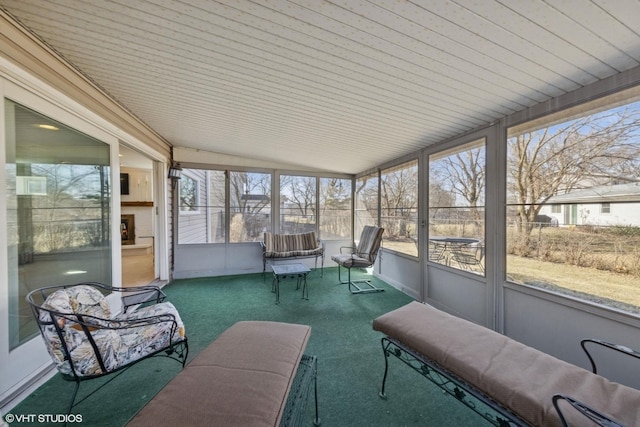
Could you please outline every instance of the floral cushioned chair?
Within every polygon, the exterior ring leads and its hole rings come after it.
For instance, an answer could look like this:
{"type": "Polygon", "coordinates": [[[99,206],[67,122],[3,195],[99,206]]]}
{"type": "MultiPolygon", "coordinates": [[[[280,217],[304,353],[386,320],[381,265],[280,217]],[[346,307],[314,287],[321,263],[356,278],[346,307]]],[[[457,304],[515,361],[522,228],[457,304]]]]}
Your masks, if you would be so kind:
{"type": "Polygon", "coordinates": [[[27,300],[33,311],[47,349],[58,369],[65,379],[76,381],[76,386],[68,412],[73,408],[80,381],[99,377],[122,370],[136,362],[155,355],[164,355],[185,364],[188,352],[188,346],[184,326],[175,307],[170,302],[162,302],[140,308],[132,312],[112,316],[109,305],[100,289],[110,292],[134,292],[140,290],[157,292],[156,301],[161,301],[161,291],[158,287],[126,288],[116,288],[98,283],[82,283],[82,284],[42,288],[27,294],[27,300]]]}

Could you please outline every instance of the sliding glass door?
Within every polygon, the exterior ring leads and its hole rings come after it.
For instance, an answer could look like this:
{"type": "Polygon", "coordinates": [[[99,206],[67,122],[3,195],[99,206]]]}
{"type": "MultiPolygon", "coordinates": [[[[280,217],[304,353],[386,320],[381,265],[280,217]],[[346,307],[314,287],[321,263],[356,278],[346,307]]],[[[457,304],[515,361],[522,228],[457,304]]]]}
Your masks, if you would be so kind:
{"type": "Polygon", "coordinates": [[[38,333],[33,317],[25,301],[26,293],[43,286],[89,281],[111,283],[111,249],[110,210],[111,206],[110,153],[108,145],[5,98],[6,203],[8,252],[9,346],[11,351],[38,333]]]}

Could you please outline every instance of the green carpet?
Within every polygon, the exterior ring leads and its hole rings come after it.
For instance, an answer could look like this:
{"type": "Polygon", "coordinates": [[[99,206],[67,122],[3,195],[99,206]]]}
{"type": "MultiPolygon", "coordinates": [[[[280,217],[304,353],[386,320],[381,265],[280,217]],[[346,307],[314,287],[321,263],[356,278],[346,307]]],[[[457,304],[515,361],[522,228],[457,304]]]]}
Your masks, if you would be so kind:
{"type": "MultiPolygon", "coordinates": [[[[379,287],[384,288],[386,292],[354,295],[348,292],[346,285],[338,285],[337,268],[326,268],[323,279],[317,270],[309,274],[309,300],[301,300],[301,291],[295,291],[295,280],[281,282],[280,305],[275,305],[275,295],[271,291],[271,275],[264,278],[259,274],[177,280],[164,288],[169,300],[177,307],[185,324],[190,346],[189,361],[228,327],[241,320],[269,320],[310,325],[313,330],[305,353],[318,356],[318,389],[319,411],[322,426],[479,426],[487,423],[396,359],[391,358],[386,392],[388,400],[378,398],[384,367],[384,359],[380,345],[381,334],[372,330],[371,323],[374,318],[410,302],[411,298],[377,279],[372,280],[379,287]]],[[[82,415],[82,426],[122,426],[173,377],[180,372],[180,364],[169,359],[157,357],[136,364],[73,409],[72,413],[82,415]]],[[[74,385],[56,375],[10,412],[15,415],[26,414],[65,414],[74,385]]],[[[84,382],[79,389],[81,397],[93,390],[108,378],[84,382]]],[[[313,400],[311,396],[307,409],[308,426],[313,426],[313,400]]]]}

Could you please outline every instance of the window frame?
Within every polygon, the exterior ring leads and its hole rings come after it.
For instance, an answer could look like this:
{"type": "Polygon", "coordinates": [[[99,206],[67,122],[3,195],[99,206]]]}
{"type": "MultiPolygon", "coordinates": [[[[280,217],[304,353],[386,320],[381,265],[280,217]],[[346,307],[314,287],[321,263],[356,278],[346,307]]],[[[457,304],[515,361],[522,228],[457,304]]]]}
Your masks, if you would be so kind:
{"type": "MultiPolygon", "coordinates": [[[[592,92],[585,94],[581,92],[584,97],[573,94],[570,99],[563,99],[556,103],[559,107],[550,109],[543,105],[539,105],[507,117],[502,123],[502,128],[505,136],[504,141],[504,164],[507,169],[507,144],[511,136],[533,130],[547,128],[557,125],[563,125],[573,120],[603,112],[608,113],[618,108],[627,106],[634,103],[640,103],[640,84],[636,84],[625,87],[618,87],[612,91],[601,92],[598,97],[592,92]]],[[[503,256],[505,257],[504,280],[505,286],[514,289],[530,288],[532,292],[548,295],[554,300],[565,303],[570,301],[599,309],[601,313],[608,315],[614,312],[622,313],[626,316],[638,317],[640,313],[640,304],[637,306],[631,305],[631,309],[619,307],[625,302],[613,298],[611,303],[607,303],[607,298],[593,294],[550,289],[546,287],[520,283],[511,279],[507,265],[506,259],[509,253],[508,245],[505,245],[503,256]]],[[[579,229],[585,225],[584,218],[594,212],[608,217],[610,213],[602,212],[602,204],[596,201],[574,203],[568,201],[562,203],[562,215],[555,218],[561,217],[567,221],[569,229],[579,229]],[[578,211],[582,205],[582,212],[578,211]]],[[[632,196],[632,200],[623,201],[615,199],[615,204],[636,203],[637,198],[632,196]]],[[[617,184],[619,180],[617,176],[610,184],[617,184]]],[[[598,228],[601,224],[587,224],[587,226],[594,225],[598,228]]],[[[509,238],[505,229],[505,240],[509,238]]],[[[609,209],[614,203],[609,203],[609,209]]]]}
{"type": "Polygon", "coordinates": [[[352,225],[354,212],[353,207],[353,188],[354,176],[345,174],[305,172],[301,171],[289,171],[273,169],[233,167],[216,165],[191,164],[181,161],[184,176],[189,175],[189,169],[208,171],[215,171],[224,172],[226,177],[225,182],[225,242],[206,242],[180,243],[180,228],[179,219],[180,215],[189,215],[192,211],[178,211],[174,225],[177,245],[202,244],[218,245],[223,244],[233,244],[256,243],[256,241],[231,241],[231,198],[231,178],[233,173],[254,173],[270,175],[270,217],[268,231],[281,230],[280,217],[280,176],[309,177],[315,179],[315,219],[314,230],[321,239],[341,241],[349,238],[328,238],[322,235],[321,224],[321,216],[322,206],[320,206],[320,188],[322,179],[337,179],[349,182],[349,192],[351,199],[349,205],[350,209],[349,216],[352,225]]]}
{"type": "MultiPolygon", "coordinates": [[[[429,243],[424,251],[425,263],[465,274],[469,273],[486,279],[488,266],[487,257],[487,247],[489,243],[489,230],[492,225],[487,220],[487,214],[490,195],[488,189],[490,176],[489,159],[490,153],[489,136],[482,131],[470,135],[463,140],[459,140],[453,145],[447,145],[427,152],[425,160],[428,188],[424,190],[428,202],[424,204],[426,223],[426,235],[429,243]],[[469,153],[476,149],[481,150],[478,154],[476,159],[470,158],[472,162],[482,159],[484,163],[483,169],[477,177],[483,192],[475,199],[481,203],[474,205],[466,199],[460,206],[455,200],[455,194],[452,206],[443,205],[439,206],[433,206],[431,200],[431,193],[435,184],[433,177],[432,162],[438,162],[452,156],[458,156],[462,153],[469,153]],[[472,216],[478,217],[473,221],[481,221],[480,234],[468,234],[464,225],[459,236],[449,233],[454,240],[449,241],[438,234],[432,233],[431,218],[431,208],[460,209],[468,209],[472,216]],[[478,215],[471,210],[475,210],[482,215],[478,215]],[[436,253],[443,256],[431,256],[436,253]],[[472,264],[470,259],[477,259],[472,264]]],[[[451,195],[442,186],[439,191],[451,195]]],[[[455,168],[455,160],[449,166],[455,168]]],[[[456,177],[450,176],[442,179],[452,179],[456,177]]],[[[446,182],[438,182],[439,186],[446,182]]]]}

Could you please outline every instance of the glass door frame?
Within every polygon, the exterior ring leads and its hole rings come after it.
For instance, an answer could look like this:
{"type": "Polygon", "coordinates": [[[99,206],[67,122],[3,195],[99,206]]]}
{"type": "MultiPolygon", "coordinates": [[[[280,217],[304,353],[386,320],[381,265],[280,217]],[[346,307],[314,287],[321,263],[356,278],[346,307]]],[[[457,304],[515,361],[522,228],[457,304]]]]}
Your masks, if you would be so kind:
{"type": "MultiPolygon", "coordinates": [[[[6,232],[0,234],[0,270],[5,272],[0,279],[0,320],[0,376],[3,380],[0,389],[0,405],[7,403],[22,389],[48,370],[52,363],[39,334],[13,349],[9,350],[9,311],[8,242],[6,232]]],[[[4,98],[8,99],[92,137],[108,145],[109,151],[111,182],[119,182],[118,139],[105,131],[84,116],[89,114],[86,110],[77,115],[74,109],[81,108],[77,105],[69,106],[62,102],[51,102],[49,96],[35,93],[7,80],[0,76],[0,96],[2,100],[0,108],[0,118],[4,125],[5,117],[4,98]]],[[[112,277],[120,277],[121,264],[118,260],[121,249],[119,240],[113,237],[119,226],[120,206],[120,197],[118,192],[111,192],[111,237],[112,277]]],[[[6,149],[5,131],[0,134],[0,165],[6,165],[6,149]]],[[[0,175],[0,197],[5,201],[7,196],[6,178],[4,170],[0,175]]],[[[0,229],[7,230],[7,213],[6,208],[0,209],[0,229]]],[[[114,307],[119,307],[119,299],[114,295],[107,298],[114,307]]]]}
{"type": "Polygon", "coordinates": [[[504,191],[499,190],[504,187],[505,167],[503,162],[505,149],[500,141],[506,141],[506,135],[500,123],[496,122],[489,126],[443,142],[427,147],[421,151],[419,158],[420,173],[419,190],[420,197],[419,242],[427,242],[429,238],[429,157],[481,139],[485,139],[486,178],[485,185],[485,276],[481,276],[434,265],[428,262],[428,245],[420,244],[419,251],[421,287],[421,297],[423,301],[494,329],[498,325],[497,309],[501,304],[497,289],[500,273],[500,265],[504,263],[498,254],[504,252],[504,233],[499,225],[505,222],[505,200],[504,191]],[[469,301],[469,296],[449,294],[438,283],[451,280],[476,287],[477,295],[476,302],[469,301]],[[477,302],[481,302],[481,306],[477,306],[477,302]],[[484,290],[479,290],[482,285],[484,290]]]}

